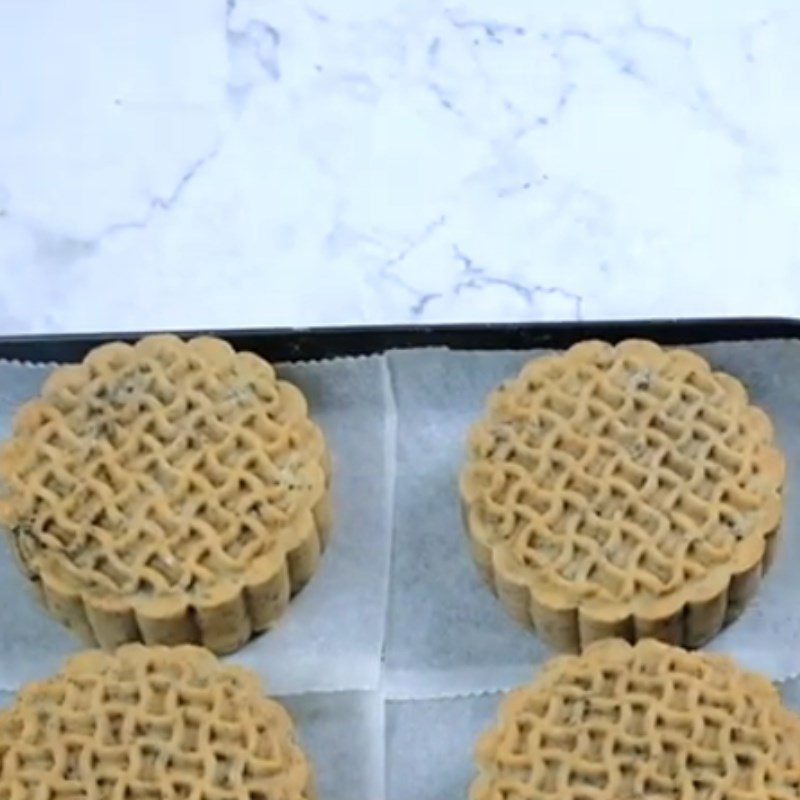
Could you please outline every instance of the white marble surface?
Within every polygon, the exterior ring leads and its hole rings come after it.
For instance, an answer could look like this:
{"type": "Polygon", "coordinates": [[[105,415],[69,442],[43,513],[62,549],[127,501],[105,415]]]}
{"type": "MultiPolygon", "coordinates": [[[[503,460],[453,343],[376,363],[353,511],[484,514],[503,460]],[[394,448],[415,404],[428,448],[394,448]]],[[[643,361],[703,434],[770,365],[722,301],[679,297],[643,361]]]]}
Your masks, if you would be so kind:
{"type": "Polygon", "coordinates": [[[789,0],[638,2],[519,0],[151,0],[0,0],[0,332],[341,323],[800,313],[800,3],[789,0]]]}

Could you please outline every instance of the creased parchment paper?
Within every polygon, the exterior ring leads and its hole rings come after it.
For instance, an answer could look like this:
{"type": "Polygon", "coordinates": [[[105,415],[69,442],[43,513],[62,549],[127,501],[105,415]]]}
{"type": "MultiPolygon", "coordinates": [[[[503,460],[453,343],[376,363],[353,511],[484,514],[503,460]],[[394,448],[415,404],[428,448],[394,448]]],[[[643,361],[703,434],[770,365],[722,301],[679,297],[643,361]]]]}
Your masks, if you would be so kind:
{"type": "Polygon", "coordinates": [[[279,699],[289,712],[296,726],[300,743],[313,765],[319,800],[379,800],[384,797],[384,704],[378,692],[343,692],[311,693],[283,697],[279,699]]]}
{"type": "MultiPolygon", "coordinates": [[[[279,368],[280,375],[295,383],[307,395],[311,416],[322,427],[332,454],[333,527],[330,543],[312,580],[294,600],[276,628],[252,641],[228,660],[250,667],[261,675],[272,695],[333,690],[371,690],[379,684],[389,550],[390,488],[390,437],[386,437],[388,384],[385,361],[378,357],[289,365],[279,368]]],[[[26,584],[4,540],[0,542],[0,689],[15,689],[26,680],[44,677],[56,670],[66,655],[80,649],[80,643],[26,594],[26,584]]],[[[34,396],[52,367],[37,367],[0,363],[0,439],[8,438],[13,413],[23,401],[34,396]]]]}
{"type": "Polygon", "coordinates": [[[397,459],[391,576],[385,652],[385,685],[388,696],[395,698],[444,696],[507,687],[526,679],[533,665],[547,656],[547,647],[512,620],[481,581],[472,563],[463,530],[456,480],[464,457],[466,430],[482,409],[485,397],[503,379],[516,373],[531,353],[469,353],[432,349],[393,352],[388,355],[397,412],[397,459]]]}
{"type": "Polygon", "coordinates": [[[387,767],[386,800],[461,800],[467,797],[467,790],[474,774],[473,750],[478,736],[492,724],[502,693],[422,700],[388,701],[386,711],[387,767]]]}

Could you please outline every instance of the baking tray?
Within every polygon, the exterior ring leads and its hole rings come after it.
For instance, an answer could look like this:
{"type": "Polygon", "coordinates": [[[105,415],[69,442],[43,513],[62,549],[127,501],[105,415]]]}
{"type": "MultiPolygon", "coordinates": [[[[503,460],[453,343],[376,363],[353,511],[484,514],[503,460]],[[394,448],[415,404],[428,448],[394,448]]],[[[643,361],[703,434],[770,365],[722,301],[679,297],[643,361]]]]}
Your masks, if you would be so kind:
{"type": "MultiPolygon", "coordinates": [[[[479,349],[494,350],[544,348],[562,348],[585,338],[599,338],[612,342],[631,337],[647,338],[666,344],[675,344],[780,338],[800,338],[800,318],[712,318],[577,322],[456,324],[450,325],[359,326],[307,328],[211,329],[181,330],[175,332],[182,336],[206,334],[223,337],[236,348],[253,351],[273,361],[296,361],[378,353],[393,349],[442,346],[460,350],[479,349]]],[[[149,332],[36,335],[0,337],[0,358],[27,361],[78,361],[93,347],[111,340],[134,341],[149,332]]]]}
{"type": "MultiPolygon", "coordinates": [[[[515,662],[509,664],[509,681],[503,674],[492,687],[476,690],[472,684],[441,697],[426,684],[422,697],[412,697],[407,684],[394,680],[393,693],[384,697],[357,685],[341,691],[313,690],[304,694],[278,693],[293,715],[304,744],[315,765],[322,796],[397,800],[463,797],[472,774],[471,749],[473,741],[495,713],[497,690],[518,682],[515,662]],[[430,775],[409,757],[420,739],[419,728],[427,731],[425,739],[442,745],[441,752],[433,747],[429,759],[442,764],[435,784],[430,784],[430,775]],[[365,753],[363,762],[372,765],[353,777],[353,752],[365,753]]],[[[537,348],[564,348],[581,339],[596,338],[614,341],[632,337],[646,338],[669,344],[800,338],[800,320],[772,318],[645,320],[592,322],[317,328],[311,329],[191,330],[177,331],[181,335],[213,334],[229,340],[237,349],[250,350],[274,362],[294,362],[379,353],[407,348],[448,347],[454,350],[533,350],[537,348]]],[[[136,340],[142,332],[0,337],[0,360],[71,362],[79,360],[92,348],[109,340],[136,340]]],[[[489,601],[501,624],[512,624],[486,593],[475,602],[489,601]]],[[[472,564],[463,558],[457,565],[473,581],[472,564]]],[[[403,606],[411,618],[420,619],[404,594],[403,606]]],[[[527,678],[530,668],[526,639],[523,678],[527,678]]],[[[267,686],[274,688],[275,671],[270,668],[267,686]]],[[[438,484],[431,481],[427,494],[436,495],[438,484]]],[[[392,650],[378,649],[378,658],[388,652],[391,667],[392,650]]],[[[292,366],[288,369],[313,370],[318,366],[292,366]]],[[[349,368],[365,366],[365,361],[351,361],[349,368]]],[[[395,353],[402,360],[415,354],[395,353]]],[[[441,582],[459,587],[458,580],[441,582]]],[[[335,365],[318,365],[323,371],[335,365]]],[[[458,354],[458,360],[472,354],[458,354]]]]}

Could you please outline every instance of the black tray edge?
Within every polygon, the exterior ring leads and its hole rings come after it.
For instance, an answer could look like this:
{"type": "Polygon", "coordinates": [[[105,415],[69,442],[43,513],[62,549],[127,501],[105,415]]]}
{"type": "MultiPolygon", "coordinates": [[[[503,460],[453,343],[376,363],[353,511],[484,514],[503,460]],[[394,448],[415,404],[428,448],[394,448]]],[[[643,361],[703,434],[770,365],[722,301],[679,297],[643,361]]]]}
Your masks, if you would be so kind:
{"type": "MultiPolygon", "coordinates": [[[[391,349],[438,346],[454,349],[525,349],[541,347],[562,348],[582,339],[596,338],[614,341],[634,337],[651,339],[666,344],[687,344],[714,341],[749,340],[771,338],[800,338],[800,319],[775,317],[712,318],[500,323],[322,327],[312,328],[215,329],[175,330],[179,336],[213,335],[225,338],[237,349],[253,351],[274,361],[305,360],[379,353],[391,349]]],[[[0,337],[0,360],[77,362],[92,348],[109,341],[132,341],[154,331],[32,335],[0,337]]]]}

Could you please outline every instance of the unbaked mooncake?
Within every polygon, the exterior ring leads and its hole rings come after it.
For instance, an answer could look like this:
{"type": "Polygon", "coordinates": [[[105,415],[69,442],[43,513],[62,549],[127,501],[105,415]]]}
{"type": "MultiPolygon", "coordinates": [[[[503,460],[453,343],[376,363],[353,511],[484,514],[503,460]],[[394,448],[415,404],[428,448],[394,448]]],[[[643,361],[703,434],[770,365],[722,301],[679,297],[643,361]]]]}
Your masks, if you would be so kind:
{"type": "Polygon", "coordinates": [[[311,767],[297,740],[292,721],[282,706],[262,694],[257,677],[241,667],[222,666],[208,650],[189,645],[172,648],[124,645],[113,654],[96,650],[73,656],[55,677],[23,687],[9,708],[0,712],[0,797],[4,800],[37,800],[41,798],[66,798],[149,800],[164,798],[195,800],[233,800],[238,797],[263,800],[312,800],[315,796],[311,767]]]}
{"type": "Polygon", "coordinates": [[[684,349],[663,349],[652,342],[629,340],[615,346],[599,341],[582,342],[563,353],[536,358],[490,396],[487,413],[471,430],[460,487],[474,560],[509,612],[558,649],[574,652],[599,639],[615,635],[631,641],[649,636],[687,647],[698,647],[739,615],[756,590],[770,558],[782,512],[783,458],[773,443],[773,427],[765,412],[749,404],[743,384],[729,375],[713,371],[703,357],[684,349]]]}
{"type": "Polygon", "coordinates": [[[40,396],[23,406],[15,417],[12,436],[0,452],[0,471],[5,491],[0,513],[23,569],[38,590],[48,610],[89,642],[112,648],[128,640],[159,644],[197,643],[221,654],[237,649],[254,633],[271,627],[315,570],[328,526],[327,455],[322,433],[308,417],[306,401],[297,387],[277,378],[272,367],[255,354],[235,351],[223,340],[203,336],[184,342],[173,335],[148,336],[134,345],[112,343],[93,350],[81,364],[58,367],[45,381],[40,396]]]}
{"type": "Polygon", "coordinates": [[[478,772],[469,795],[470,800],[749,800],[796,800],[800,795],[800,719],[782,706],[777,691],[765,678],[740,670],[728,656],[694,653],[653,640],[644,640],[633,646],[621,640],[610,639],[590,645],[581,656],[560,656],[547,663],[532,684],[511,692],[502,700],[497,721],[481,738],[476,749],[478,772]]]}

